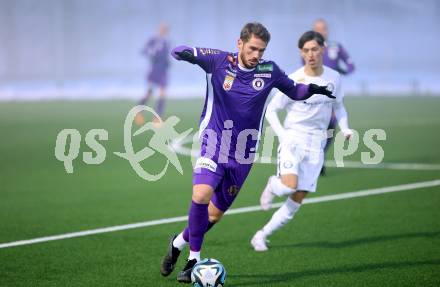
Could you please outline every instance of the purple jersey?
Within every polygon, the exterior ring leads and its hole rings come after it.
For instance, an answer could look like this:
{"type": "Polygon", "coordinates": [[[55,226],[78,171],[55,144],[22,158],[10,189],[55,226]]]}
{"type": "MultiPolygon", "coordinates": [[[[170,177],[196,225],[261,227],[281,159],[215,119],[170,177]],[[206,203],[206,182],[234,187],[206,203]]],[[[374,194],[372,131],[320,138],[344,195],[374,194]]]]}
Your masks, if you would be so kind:
{"type": "Polygon", "coordinates": [[[344,49],[342,45],[336,42],[326,42],[326,45],[323,57],[323,63],[324,65],[333,69],[344,75],[352,73],[354,70],[354,65],[345,49],[344,49]]]}
{"type": "Polygon", "coordinates": [[[167,73],[169,65],[169,56],[170,46],[166,38],[159,36],[155,36],[148,41],[145,46],[142,52],[147,58],[149,58],[151,64],[151,68],[148,75],[148,81],[163,86],[167,86],[167,73]]]}
{"type": "MultiPolygon", "coordinates": [[[[345,75],[349,74],[353,72],[355,68],[353,63],[350,57],[342,45],[336,42],[326,42],[323,57],[323,65],[324,65],[339,72],[340,74],[345,75]]],[[[304,59],[300,58],[303,65],[305,64],[304,59]]]]}
{"type": "Polygon", "coordinates": [[[206,93],[206,98],[200,121],[200,133],[202,137],[202,156],[206,156],[217,162],[227,162],[231,158],[241,163],[251,164],[262,126],[266,107],[266,101],[271,90],[275,87],[294,100],[309,98],[307,85],[297,84],[292,80],[272,61],[260,60],[259,64],[253,69],[247,69],[238,65],[237,53],[230,53],[214,49],[204,48],[194,48],[195,64],[199,65],[206,73],[207,86],[206,93]]]}

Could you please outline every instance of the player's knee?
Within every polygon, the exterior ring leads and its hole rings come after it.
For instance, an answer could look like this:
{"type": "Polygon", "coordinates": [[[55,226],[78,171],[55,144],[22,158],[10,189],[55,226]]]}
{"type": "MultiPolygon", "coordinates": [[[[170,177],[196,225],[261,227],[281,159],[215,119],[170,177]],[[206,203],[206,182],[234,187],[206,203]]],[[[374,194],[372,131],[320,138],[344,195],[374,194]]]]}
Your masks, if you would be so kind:
{"type": "Polygon", "coordinates": [[[292,177],[283,177],[282,176],[281,181],[283,184],[291,189],[295,190],[297,187],[297,179],[292,177]]]}
{"type": "Polygon", "coordinates": [[[193,192],[192,199],[195,202],[201,204],[208,204],[210,200],[210,196],[206,193],[200,192],[193,192]]]}
{"type": "Polygon", "coordinates": [[[209,222],[214,223],[214,224],[218,222],[219,222],[222,217],[222,214],[210,214],[209,217],[209,222]]]}
{"type": "Polygon", "coordinates": [[[212,188],[206,185],[197,185],[193,187],[193,189],[192,200],[197,203],[202,204],[208,204],[211,198],[212,192],[212,188]]]}
{"type": "Polygon", "coordinates": [[[296,202],[300,204],[302,203],[303,199],[307,196],[307,192],[305,191],[298,191],[294,192],[291,196],[291,199],[296,202]]]}

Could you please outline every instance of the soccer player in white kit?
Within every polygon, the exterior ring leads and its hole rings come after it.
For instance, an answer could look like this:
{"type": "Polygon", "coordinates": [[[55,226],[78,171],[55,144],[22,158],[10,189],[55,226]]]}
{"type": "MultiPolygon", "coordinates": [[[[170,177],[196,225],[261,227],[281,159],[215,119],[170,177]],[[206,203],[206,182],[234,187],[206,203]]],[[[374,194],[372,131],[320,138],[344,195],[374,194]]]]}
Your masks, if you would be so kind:
{"type": "Polygon", "coordinates": [[[269,210],[275,196],[288,196],[286,201],[273,215],[269,222],[253,236],[251,243],[256,251],[264,251],[269,250],[266,243],[268,237],[292,219],[300,207],[303,200],[309,192],[315,192],[319,175],[324,162],[324,148],[327,137],[327,128],[334,110],[340,128],[346,139],[350,139],[352,132],[348,126],[347,114],[343,102],[343,94],[340,81],[340,74],[336,71],[323,65],[324,39],[321,34],[314,31],[308,31],[302,35],[298,42],[298,46],[305,65],[288,76],[296,82],[307,84],[311,83],[323,86],[327,85],[333,88],[335,99],[331,99],[323,95],[316,94],[304,101],[293,101],[278,91],[267,107],[266,117],[280,140],[280,145],[278,151],[278,175],[270,177],[260,199],[260,203],[263,210],[269,210]],[[283,126],[280,122],[276,112],[286,108],[287,115],[283,126]]]}

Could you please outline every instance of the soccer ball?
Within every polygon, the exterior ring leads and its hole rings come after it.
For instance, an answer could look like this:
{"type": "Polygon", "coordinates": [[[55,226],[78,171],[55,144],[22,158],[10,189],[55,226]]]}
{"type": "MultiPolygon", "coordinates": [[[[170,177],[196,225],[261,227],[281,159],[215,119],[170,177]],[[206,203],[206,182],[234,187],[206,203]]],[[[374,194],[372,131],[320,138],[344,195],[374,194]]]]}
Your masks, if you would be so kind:
{"type": "Polygon", "coordinates": [[[194,266],[191,275],[191,279],[194,287],[223,287],[226,279],[226,271],[224,267],[218,260],[210,258],[205,258],[199,262],[194,266]]]}

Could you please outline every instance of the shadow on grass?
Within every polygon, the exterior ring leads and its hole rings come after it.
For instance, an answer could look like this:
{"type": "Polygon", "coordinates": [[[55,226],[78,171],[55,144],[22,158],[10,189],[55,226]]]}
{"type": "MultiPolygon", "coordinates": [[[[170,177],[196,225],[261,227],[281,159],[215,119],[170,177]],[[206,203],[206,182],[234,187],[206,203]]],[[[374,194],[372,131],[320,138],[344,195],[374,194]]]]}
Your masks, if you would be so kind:
{"type": "Polygon", "coordinates": [[[270,247],[271,249],[284,248],[341,248],[348,247],[365,244],[388,241],[403,239],[407,239],[423,237],[431,238],[440,236],[440,231],[433,232],[424,232],[410,233],[391,235],[387,235],[368,237],[338,242],[321,241],[315,242],[308,242],[292,244],[276,245],[271,245],[270,247]]]}
{"type": "MultiPolygon", "coordinates": [[[[227,277],[242,280],[251,279],[251,281],[237,284],[234,284],[235,287],[242,286],[269,286],[278,283],[284,283],[303,278],[326,275],[339,274],[355,273],[376,270],[381,270],[385,268],[399,269],[411,267],[417,267],[425,265],[440,265],[440,259],[435,259],[431,260],[410,262],[393,262],[383,263],[367,264],[355,266],[343,266],[324,269],[308,270],[297,272],[293,272],[273,274],[232,274],[227,277]]],[[[438,278],[434,278],[432,279],[439,280],[438,278]]]]}

